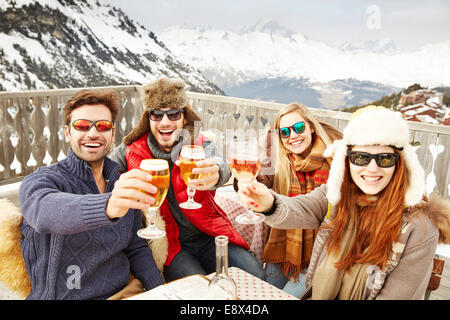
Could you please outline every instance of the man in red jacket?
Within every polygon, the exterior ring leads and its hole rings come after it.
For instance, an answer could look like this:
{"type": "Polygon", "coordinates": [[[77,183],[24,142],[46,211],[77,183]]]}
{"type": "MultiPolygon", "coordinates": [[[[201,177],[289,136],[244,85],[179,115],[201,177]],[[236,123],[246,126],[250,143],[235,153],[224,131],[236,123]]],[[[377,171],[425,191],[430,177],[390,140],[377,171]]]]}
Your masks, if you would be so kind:
{"type": "MultiPolygon", "coordinates": [[[[119,163],[124,171],[139,167],[141,160],[150,158],[168,159],[171,173],[171,182],[167,196],[160,208],[160,213],[165,224],[168,249],[161,253],[164,261],[164,278],[169,281],[195,274],[208,274],[215,271],[215,249],[214,236],[225,235],[229,238],[229,266],[236,266],[262,279],[267,277],[261,264],[249,250],[247,243],[233,227],[226,214],[214,201],[215,190],[229,180],[231,174],[226,161],[211,140],[199,133],[201,126],[201,119],[188,103],[184,80],[162,78],[143,86],[141,94],[144,108],[138,125],[124,138],[122,143],[110,153],[109,157],[119,163]],[[196,173],[202,173],[202,178],[192,181],[191,186],[196,189],[195,200],[203,205],[200,209],[181,209],[178,204],[187,201],[187,187],[181,177],[179,168],[176,164],[182,146],[187,144],[202,145],[205,150],[206,159],[197,163],[196,173]]],[[[161,251],[153,249],[154,255],[161,251]]],[[[154,257],[158,261],[162,257],[154,257]]]]}

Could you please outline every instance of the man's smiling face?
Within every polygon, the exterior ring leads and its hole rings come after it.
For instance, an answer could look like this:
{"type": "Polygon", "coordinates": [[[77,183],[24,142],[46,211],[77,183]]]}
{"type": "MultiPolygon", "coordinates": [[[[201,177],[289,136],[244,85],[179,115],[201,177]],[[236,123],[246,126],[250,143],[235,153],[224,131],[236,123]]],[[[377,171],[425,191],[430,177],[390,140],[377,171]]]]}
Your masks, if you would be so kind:
{"type": "Polygon", "coordinates": [[[103,120],[112,120],[112,115],[109,108],[102,104],[98,104],[96,105],[84,105],[79,107],[72,111],[70,124],[65,126],[65,138],[72,150],[78,158],[86,161],[91,164],[97,162],[103,162],[104,158],[109,152],[114,141],[115,128],[104,132],[99,132],[95,126],[93,126],[87,131],[79,131],[72,127],[72,121],[80,119],[84,119],[92,121],[103,120]]]}
{"type": "MultiPolygon", "coordinates": [[[[179,136],[186,122],[184,117],[184,113],[181,112],[181,116],[179,120],[174,121],[170,120],[166,114],[163,117],[161,121],[154,121],[149,118],[150,124],[150,128],[153,135],[158,144],[159,148],[163,151],[170,152],[175,144],[177,143],[179,136]]],[[[176,109],[175,108],[167,108],[161,108],[160,110],[164,111],[174,109],[176,109]]]]}

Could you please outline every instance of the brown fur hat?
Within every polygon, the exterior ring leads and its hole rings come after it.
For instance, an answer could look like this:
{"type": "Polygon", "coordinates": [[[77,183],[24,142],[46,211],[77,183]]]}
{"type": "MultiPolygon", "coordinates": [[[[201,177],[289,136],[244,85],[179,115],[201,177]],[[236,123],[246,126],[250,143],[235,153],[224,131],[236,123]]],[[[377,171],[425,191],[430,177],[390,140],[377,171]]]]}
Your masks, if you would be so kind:
{"type": "Polygon", "coordinates": [[[192,143],[199,132],[202,124],[200,116],[193,110],[189,104],[185,89],[186,84],[182,79],[174,78],[160,78],[141,87],[141,97],[143,104],[143,111],[139,123],[123,140],[124,144],[129,145],[150,130],[150,120],[148,115],[148,111],[169,107],[176,108],[184,110],[184,117],[186,121],[184,128],[190,134],[191,142],[192,143]]]}

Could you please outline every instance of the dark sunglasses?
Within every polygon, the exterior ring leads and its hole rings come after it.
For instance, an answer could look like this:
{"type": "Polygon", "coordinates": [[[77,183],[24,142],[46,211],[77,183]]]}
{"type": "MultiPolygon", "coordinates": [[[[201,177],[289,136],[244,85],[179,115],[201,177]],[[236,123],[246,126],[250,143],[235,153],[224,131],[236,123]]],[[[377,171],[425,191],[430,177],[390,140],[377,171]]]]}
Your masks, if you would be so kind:
{"type": "Polygon", "coordinates": [[[79,120],[75,120],[71,123],[72,127],[78,131],[88,131],[93,127],[91,126],[95,126],[98,132],[105,132],[109,131],[113,128],[113,124],[112,122],[108,120],[104,120],[92,121],[84,119],[77,119],[79,120]]]}
{"type": "Polygon", "coordinates": [[[298,122],[289,127],[284,127],[279,129],[279,135],[282,137],[280,138],[287,139],[290,135],[291,129],[297,134],[303,133],[305,130],[305,122],[301,121],[303,122],[298,122]]]}
{"type": "Polygon", "coordinates": [[[179,109],[171,109],[169,110],[164,110],[166,111],[160,110],[154,110],[148,111],[149,116],[152,121],[156,121],[158,122],[162,120],[165,114],[166,115],[170,121],[176,121],[180,119],[181,118],[181,114],[185,112],[184,111],[179,109]]]}
{"type": "Polygon", "coordinates": [[[364,152],[356,151],[348,151],[347,154],[351,163],[358,166],[366,166],[370,163],[372,159],[376,159],[375,160],[378,166],[382,168],[386,168],[394,166],[397,162],[400,156],[396,153],[386,153],[372,154],[364,152]]]}

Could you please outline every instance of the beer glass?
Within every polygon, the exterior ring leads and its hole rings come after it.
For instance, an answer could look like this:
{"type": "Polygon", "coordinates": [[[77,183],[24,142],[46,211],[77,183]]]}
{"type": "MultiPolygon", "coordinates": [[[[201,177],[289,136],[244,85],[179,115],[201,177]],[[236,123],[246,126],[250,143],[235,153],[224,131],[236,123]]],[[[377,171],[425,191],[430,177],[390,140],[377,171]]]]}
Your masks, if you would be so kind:
{"type": "Polygon", "coordinates": [[[157,239],[165,236],[165,231],[158,229],[155,224],[158,211],[168,192],[170,181],[170,175],[168,161],[161,159],[143,159],[140,165],[140,169],[152,175],[152,179],[151,183],[157,188],[157,192],[154,194],[149,194],[156,199],[155,200],[154,204],[149,208],[143,211],[147,223],[147,227],[140,229],[137,233],[139,237],[146,239],[157,239]]]}
{"type": "Polygon", "coordinates": [[[203,206],[199,203],[195,202],[194,197],[196,190],[190,187],[189,183],[191,179],[199,179],[199,174],[192,173],[192,169],[196,166],[196,162],[205,159],[205,155],[204,150],[202,146],[194,145],[186,145],[182,147],[180,155],[180,169],[182,178],[186,184],[187,188],[188,200],[178,205],[182,208],[187,209],[197,209],[203,206]]]}
{"type": "MultiPolygon", "coordinates": [[[[257,138],[247,137],[239,138],[235,137],[228,146],[228,161],[230,169],[233,175],[237,180],[245,185],[250,185],[258,174],[261,168],[261,164],[259,155],[260,153],[260,147],[257,138]]],[[[248,207],[247,212],[236,217],[236,222],[243,224],[254,224],[262,222],[265,218],[263,214],[253,212],[253,207],[248,207]]]]}

